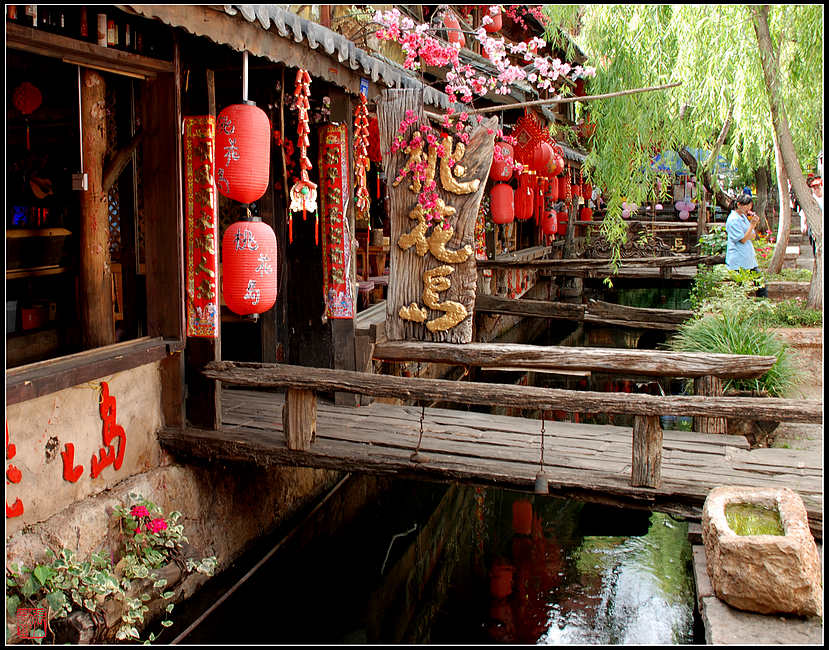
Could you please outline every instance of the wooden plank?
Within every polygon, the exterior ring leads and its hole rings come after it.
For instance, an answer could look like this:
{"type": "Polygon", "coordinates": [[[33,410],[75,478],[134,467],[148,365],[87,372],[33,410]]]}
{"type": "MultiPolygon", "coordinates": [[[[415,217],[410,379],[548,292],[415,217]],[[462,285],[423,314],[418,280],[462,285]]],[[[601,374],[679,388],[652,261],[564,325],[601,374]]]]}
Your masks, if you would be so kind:
{"type": "Polygon", "coordinates": [[[567,303],[525,299],[511,299],[503,297],[490,295],[476,295],[475,311],[479,312],[507,314],[528,317],[548,318],[579,321],[583,320],[586,306],[567,303]]]}
{"type": "Polygon", "coordinates": [[[146,337],[133,341],[129,341],[6,370],[6,404],[9,405],[29,400],[77,385],[165,358],[168,353],[168,343],[159,337],[146,337]]]}
{"type": "Polygon", "coordinates": [[[634,421],[633,434],[631,484],[635,486],[659,487],[661,480],[662,454],[662,431],[658,416],[637,416],[634,421]]]}
{"type": "Polygon", "coordinates": [[[751,419],[817,423],[822,422],[822,402],[774,398],[723,397],[717,398],[691,396],[661,397],[642,394],[592,392],[432,379],[391,377],[347,371],[274,364],[232,362],[224,361],[209,363],[205,370],[206,376],[231,384],[254,387],[286,387],[325,391],[341,391],[411,400],[489,405],[506,403],[516,407],[561,410],[578,412],[582,411],[654,416],[665,414],[743,417],[751,419]]]}
{"type": "Polygon", "coordinates": [[[152,78],[161,73],[171,73],[175,67],[171,62],[126,52],[75,39],[33,28],[6,22],[6,47],[50,57],[58,58],[90,68],[95,68],[126,75],[152,78]]]}
{"type": "Polygon", "coordinates": [[[181,199],[181,138],[180,79],[178,60],[178,43],[175,49],[176,73],[159,74],[155,80],[148,82],[143,97],[143,126],[145,130],[143,145],[143,177],[153,182],[143,182],[144,200],[147,311],[147,328],[150,335],[184,341],[184,266],[183,207],[181,199]]]}
{"type": "Polygon", "coordinates": [[[656,350],[644,350],[557,346],[539,346],[523,344],[474,343],[462,345],[391,341],[375,345],[374,359],[388,361],[415,361],[481,367],[513,367],[548,369],[588,370],[596,372],[638,374],[650,376],[693,377],[712,375],[723,378],[752,377],[760,376],[771,368],[775,361],[774,357],[704,353],[685,353],[656,350]]]}
{"type": "Polygon", "coordinates": [[[620,320],[641,321],[656,320],[675,325],[681,324],[693,316],[693,312],[689,310],[682,310],[633,307],[600,301],[591,299],[587,306],[587,312],[593,316],[620,320]]]}
{"type": "MultiPolygon", "coordinates": [[[[513,269],[520,268],[562,272],[602,269],[610,266],[610,259],[594,258],[566,258],[562,259],[506,260],[501,259],[493,260],[478,260],[478,267],[484,269],[513,269]]],[[[696,266],[700,264],[713,265],[724,263],[724,255],[678,255],[667,257],[639,257],[623,258],[620,268],[624,270],[628,268],[654,268],[696,266]]]]}

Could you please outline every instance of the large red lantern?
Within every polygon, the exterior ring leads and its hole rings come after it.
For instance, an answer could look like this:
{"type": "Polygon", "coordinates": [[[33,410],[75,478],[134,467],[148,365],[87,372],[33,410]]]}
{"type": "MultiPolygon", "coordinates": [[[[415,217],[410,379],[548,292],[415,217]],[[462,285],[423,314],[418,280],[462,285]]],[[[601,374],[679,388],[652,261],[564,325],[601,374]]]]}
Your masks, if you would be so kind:
{"type": "Polygon", "coordinates": [[[498,183],[492,187],[490,195],[491,199],[490,210],[491,208],[492,219],[495,224],[500,224],[513,223],[515,214],[514,207],[514,192],[512,187],[505,183],[498,183]]]}
{"type": "Polygon", "coordinates": [[[514,151],[512,145],[505,142],[500,142],[495,144],[495,151],[490,171],[490,177],[494,180],[503,182],[507,181],[512,177],[514,162],[514,151]]]}
{"type": "Polygon", "coordinates": [[[546,142],[542,141],[537,143],[532,152],[532,168],[539,174],[546,174],[548,165],[553,156],[553,148],[546,142]]]}
{"type": "Polygon", "coordinates": [[[261,314],[273,307],[277,296],[277,247],[275,234],[271,227],[257,219],[235,222],[226,229],[222,242],[222,295],[225,303],[230,310],[239,315],[261,314]]]}
{"type": "Polygon", "coordinates": [[[592,198],[592,193],[593,189],[591,184],[587,182],[582,184],[582,196],[586,202],[592,198]]]}
{"type": "Polygon", "coordinates": [[[552,210],[543,215],[541,222],[542,231],[544,235],[552,235],[556,233],[558,224],[556,211],[552,210]]]}
{"type": "Polygon", "coordinates": [[[465,37],[461,29],[460,23],[455,15],[451,10],[447,10],[444,19],[444,23],[447,29],[447,40],[451,43],[459,43],[461,47],[465,47],[465,37]]]}
{"type": "Polygon", "coordinates": [[[566,211],[562,211],[557,214],[557,233],[560,235],[566,235],[568,222],[568,214],[566,211]]]}
{"type": "Polygon", "coordinates": [[[592,209],[587,206],[582,206],[580,213],[580,221],[592,221],[592,209]]]}
{"type": "Polygon", "coordinates": [[[215,151],[216,161],[215,181],[219,192],[226,197],[244,203],[250,203],[259,199],[266,191],[269,181],[270,141],[271,135],[270,124],[266,113],[252,103],[230,105],[220,112],[217,119],[215,151]]]}
{"type": "Polygon", "coordinates": [[[492,8],[488,5],[485,9],[485,15],[490,17],[493,21],[483,25],[486,33],[494,33],[500,31],[502,27],[502,17],[500,9],[497,9],[497,13],[493,13],[489,10],[492,8]]]}
{"type": "Polygon", "coordinates": [[[519,185],[515,193],[515,219],[524,220],[530,219],[533,215],[533,199],[534,191],[529,182],[529,175],[522,175],[519,179],[519,185]]]}

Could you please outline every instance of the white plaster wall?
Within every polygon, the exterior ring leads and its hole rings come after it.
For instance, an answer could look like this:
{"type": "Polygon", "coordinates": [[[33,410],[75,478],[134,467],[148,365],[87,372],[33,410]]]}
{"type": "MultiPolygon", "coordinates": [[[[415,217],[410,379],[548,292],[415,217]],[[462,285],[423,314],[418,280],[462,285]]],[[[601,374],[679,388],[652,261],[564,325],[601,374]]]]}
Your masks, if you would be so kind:
{"type": "Polygon", "coordinates": [[[6,504],[11,506],[18,497],[24,505],[23,516],[6,518],[6,538],[28,525],[43,521],[75,502],[108,489],[127,478],[160,465],[162,456],[155,434],[163,425],[161,409],[161,386],[158,363],[152,363],[32,400],[7,407],[8,442],[16,447],[16,455],[6,461],[6,471],[12,464],[21,471],[21,481],[15,485],[6,480],[6,504]],[[102,444],[103,421],[99,411],[102,381],[108,382],[110,395],[116,398],[116,423],[123,427],[127,441],[122,466],[117,470],[111,465],[103,469],[97,478],[91,478],[91,457],[98,454],[102,444]],[[74,466],[83,465],[83,473],[75,484],[64,479],[62,455],[66,443],[74,443],[74,466]]]}

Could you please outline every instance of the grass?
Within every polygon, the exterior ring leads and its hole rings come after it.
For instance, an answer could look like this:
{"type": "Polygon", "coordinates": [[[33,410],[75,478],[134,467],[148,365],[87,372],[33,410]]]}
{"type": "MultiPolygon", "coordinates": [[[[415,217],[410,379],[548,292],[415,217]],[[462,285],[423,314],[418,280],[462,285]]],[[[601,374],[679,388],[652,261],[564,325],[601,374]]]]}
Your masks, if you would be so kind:
{"type": "Polygon", "coordinates": [[[810,282],[812,277],[812,270],[800,268],[795,269],[791,268],[783,268],[780,273],[776,274],[766,275],[766,281],[780,281],[803,282],[810,282]]]}
{"type": "Polygon", "coordinates": [[[771,369],[759,378],[745,379],[732,379],[724,382],[723,390],[751,391],[764,392],[771,396],[779,397],[789,391],[798,381],[798,373],[783,342],[776,337],[761,320],[759,311],[743,308],[739,305],[725,305],[720,311],[706,314],[692,319],[683,324],[668,344],[675,351],[701,352],[767,356],[772,356],[777,359],[771,369]]]}

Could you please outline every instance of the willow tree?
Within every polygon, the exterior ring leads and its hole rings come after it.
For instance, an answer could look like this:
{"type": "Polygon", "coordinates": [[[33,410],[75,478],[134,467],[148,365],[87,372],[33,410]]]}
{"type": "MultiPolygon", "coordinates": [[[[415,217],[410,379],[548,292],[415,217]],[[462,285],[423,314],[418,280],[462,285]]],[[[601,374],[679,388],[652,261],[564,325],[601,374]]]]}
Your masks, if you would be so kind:
{"type": "MultiPolygon", "coordinates": [[[[589,88],[592,94],[682,81],[681,86],[661,92],[592,101],[585,105],[597,127],[586,162],[587,173],[593,183],[607,189],[608,212],[602,226],[603,234],[618,245],[626,235],[626,226],[621,217],[621,201],[637,203],[667,198],[656,195],[658,173],[651,164],[654,153],[673,150],[690,156],[686,148],[720,152],[742,177],[752,176],[757,169],[773,160],[773,118],[754,23],[756,11],[745,5],[547,5],[546,10],[553,24],[571,35],[598,71],[589,88]]],[[[776,59],[779,102],[793,118],[791,125],[792,158],[811,168],[822,145],[822,7],[813,5],[774,5],[767,14],[773,44],[779,44],[776,59]]],[[[711,191],[723,198],[715,169],[717,155],[696,161],[699,177],[708,179],[711,191]]],[[[548,29],[548,38],[566,49],[556,29],[548,29]]],[[[787,166],[787,173],[793,177],[802,171],[787,166]]]]}

